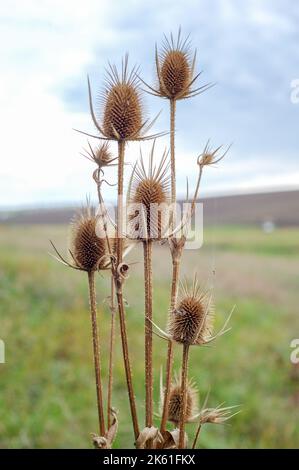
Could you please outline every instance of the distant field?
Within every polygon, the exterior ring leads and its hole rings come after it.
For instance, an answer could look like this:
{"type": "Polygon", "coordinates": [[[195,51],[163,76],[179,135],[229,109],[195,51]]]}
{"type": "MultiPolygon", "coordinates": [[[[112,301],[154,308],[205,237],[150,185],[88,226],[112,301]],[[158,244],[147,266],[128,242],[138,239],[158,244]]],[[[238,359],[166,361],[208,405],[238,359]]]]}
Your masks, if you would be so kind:
{"type": "MultiPolygon", "coordinates": [[[[209,348],[193,348],[191,352],[191,374],[198,384],[201,398],[210,390],[209,406],[224,402],[228,405],[242,404],[242,412],[227,426],[208,426],[203,429],[199,445],[203,448],[220,448],[299,447],[299,369],[290,363],[290,340],[299,337],[298,295],[299,289],[299,229],[279,229],[267,235],[257,228],[234,226],[215,227],[205,230],[203,249],[185,251],[183,274],[190,278],[196,270],[204,286],[213,287],[217,317],[216,328],[220,326],[230,309],[236,305],[232,321],[232,330],[209,348]]],[[[0,230],[0,336],[6,343],[6,364],[0,364],[0,448],[90,447],[90,433],[97,431],[97,424],[91,348],[86,276],[63,267],[48,256],[50,238],[62,251],[66,248],[67,228],[63,225],[1,225],[0,230]]],[[[144,383],[143,358],[143,335],[142,258],[140,248],[135,248],[129,257],[134,263],[126,291],[130,352],[133,359],[134,381],[141,423],[145,412],[142,399],[144,383]]],[[[133,439],[125,388],[119,335],[118,333],[115,369],[114,405],[119,411],[120,426],[116,446],[132,447],[133,439]]],[[[168,295],[170,268],[168,248],[156,246],[155,251],[155,287],[154,314],[155,322],[164,327],[168,308],[168,295]]],[[[104,301],[109,283],[108,275],[98,278],[98,290],[100,321],[103,344],[103,355],[107,358],[109,314],[104,301]]],[[[166,346],[162,340],[154,337],[155,371],[155,411],[158,412],[158,387],[160,368],[164,367],[166,346]]],[[[178,366],[180,349],[176,346],[176,365],[178,366]]],[[[189,434],[195,427],[188,425],[189,434]]],[[[108,368],[105,362],[104,376],[108,368]]]]}
{"type": "MultiPolygon", "coordinates": [[[[299,227],[299,214],[298,210],[299,196],[299,190],[268,192],[220,196],[209,197],[204,199],[199,199],[203,204],[204,219],[205,224],[214,225],[230,224],[261,225],[266,222],[271,222],[278,226],[295,226],[299,227]]],[[[0,223],[29,224],[66,224],[74,214],[76,210],[75,206],[72,207],[40,208],[13,211],[0,209],[0,223]]]]}

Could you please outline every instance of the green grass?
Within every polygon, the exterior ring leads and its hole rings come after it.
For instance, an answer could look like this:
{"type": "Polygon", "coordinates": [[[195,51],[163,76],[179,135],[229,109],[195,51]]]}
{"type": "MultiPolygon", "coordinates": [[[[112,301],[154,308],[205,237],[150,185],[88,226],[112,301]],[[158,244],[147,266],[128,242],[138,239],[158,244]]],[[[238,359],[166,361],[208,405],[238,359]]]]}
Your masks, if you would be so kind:
{"type": "MultiPolygon", "coordinates": [[[[201,251],[185,251],[183,273],[191,277],[195,269],[203,282],[213,286],[217,313],[216,327],[220,326],[232,306],[237,305],[232,320],[232,330],[208,348],[192,348],[190,373],[197,382],[201,399],[210,391],[209,406],[224,402],[228,405],[242,404],[242,411],[226,426],[207,425],[201,433],[200,448],[220,448],[298,447],[299,439],[299,372],[289,361],[291,339],[299,337],[298,301],[299,279],[298,263],[299,259],[298,246],[299,230],[289,229],[277,230],[271,234],[265,234],[254,228],[229,227],[215,228],[205,231],[205,243],[201,251]]],[[[46,254],[50,249],[48,239],[53,239],[61,249],[65,249],[66,228],[53,226],[11,227],[0,226],[0,336],[6,344],[6,364],[0,364],[0,448],[69,448],[90,447],[90,432],[97,432],[97,424],[87,292],[86,274],[72,271],[57,263],[46,254]]],[[[127,314],[130,352],[133,362],[134,382],[141,424],[144,416],[143,325],[142,262],[132,265],[131,276],[126,285],[126,297],[129,303],[127,314]]],[[[115,369],[114,405],[119,411],[120,423],[116,447],[131,447],[133,440],[122,362],[120,339],[117,331],[115,369]]],[[[168,249],[155,247],[155,289],[154,312],[155,321],[164,328],[167,314],[170,265],[168,249]]],[[[107,378],[107,365],[109,322],[109,312],[103,301],[108,292],[109,279],[106,275],[98,278],[98,298],[104,362],[104,377],[107,378]]],[[[165,365],[166,344],[156,336],[154,340],[155,370],[155,409],[158,413],[159,383],[160,368],[165,365]]],[[[132,261],[142,261],[141,251],[137,248],[131,255],[132,261]]],[[[177,345],[175,362],[178,369],[181,349],[177,345]]],[[[193,425],[187,425],[191,437],[194,430],[193,425]]]]}

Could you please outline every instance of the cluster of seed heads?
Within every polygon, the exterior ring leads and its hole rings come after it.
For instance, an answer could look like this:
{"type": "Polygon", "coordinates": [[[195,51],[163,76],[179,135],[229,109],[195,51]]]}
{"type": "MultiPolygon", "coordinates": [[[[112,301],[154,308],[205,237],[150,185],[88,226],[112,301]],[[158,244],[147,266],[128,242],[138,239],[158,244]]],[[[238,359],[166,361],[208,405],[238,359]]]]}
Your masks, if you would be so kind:
{"type": "MultiPolygon", "coordinates": [[[[140,447],[163,446],[165,435],[172,436],[172,448],[183,447],[186,442],[184,424],[200,418],[199,425],[209,422],[220,423],[230,418],[230,408],[204,409],[198,412],[198,393],[192,381],[187,380],[189,345],[203,345],[211,340],[213,325],[213,307],[210,294],[201,292],[195,276],[191,290],[185,285],[177,302],[177,288],[179,276],[173,278],[173,289],[167,334],[157,326],[161,336],[170,341],[171,348],[174,342],[184,345],[181,377],[171,382],[171,373],[168,374],[168,381],[161,398],[161,410],[166,411],[165,420],[160,431],[152,426],[152,383],[152,329],[152,292],[151,265],[145,269],[145,324],[146,428],[139,432],[137,415],[132,383],[127,342],[121,279],[125,280],[128,276],[128,264],[122,262],[131,232],[141,241],[163,240],[168,239],[172,254],[176,246],[180,257],[186,239],[173,237],[173,216],[170,201],[175,202],[175,153],[174,149],[175,121],[175,101],[188,98],[207,90],[211,85],[191,89],[200,74],[194,75],[196,52],[191,56],[189,39],[182,40],[180,28],[177,40],[165,38],[161,51],[156,48],[156,66],[158,83],[155,89],[147,84],[140,78],[137,68],[128,71],[128,56],[123,60],[120,74],[115,66],[109,65],[102,97],[101,125],[98,120],[93,109],[90,84],[88,78],[88,87],[91,116],[100,136],[88,135],[107,141],[93,148],[88,142],[87,157],[98,166],[92,175],[97,184],[100,207],[104,205],[101,188],[105,168],[118,159],[118,194],[123,195],[123,170],[126,142],[132,140],[144,140],[165,134],[145,135],[155,120],[149,124],[143,117],[143,106],[140,89],[140,81],[146,85],[150,94],[170,100],[171,117],[170,172],[169,176],[168,154],[165,150],[158,165],[154,165],[154,143],[149,156],[147,169],[142,157],[134,166],[126,199],[135,209],[128,214],[129,228],[126,241],[117,238],[119,219],[110,231],[107,227],[107,221],[103,215],[97,216],[89,206],[73,221],[71,247],[72,264],[65,261],[53,245],[58,258],[63,264],[88,273],[98,407],[101,436],[95,436],[94,442],[98,448],[110,448],[117,431],[117,416],[106,433],[103,415],[102,390],[100,367],[100,346],[98,338],[94,273],[99,270],[111,269],[112,285],[116,287],[122,339],[123,353],[132,419],[136,442],[140,447]],[[118,157],[114,158],[108,146],[111,139],[118,142],[118,157]],[[167,420],[180,428],[171,432],[165,430],[167,420]],[[167,401],[165,391],[169,392],[167,401]]],[[[212,165],[222,159],[226,152],[220,157],[216,156],[220,147],[213,151],[208,143],[197,161],[200,169],[193,205],[196,200],[203,167],[212,165]]],[[[151,263],[151,243],[143,243],[145,252],[145,266],[151,263]]],[[[112,360],[114,329],[111,322],[110,361],[110,378],[112,378],[112,360]]],[[[218,336],[226,332],[227,321],[218,336]]],[[[108,393],[112,394],[112,379],[108,393]]],[[[172,366],[169,358],[169,372],[172,366]]]]}

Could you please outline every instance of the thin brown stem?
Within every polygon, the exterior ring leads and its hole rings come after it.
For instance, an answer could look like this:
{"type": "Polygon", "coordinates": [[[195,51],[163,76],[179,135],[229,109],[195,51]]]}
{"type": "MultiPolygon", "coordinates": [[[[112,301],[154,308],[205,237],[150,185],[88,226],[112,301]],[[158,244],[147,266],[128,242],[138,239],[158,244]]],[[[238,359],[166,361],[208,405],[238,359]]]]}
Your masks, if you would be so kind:
{"type": "Polygon", "coordinates": [[[195,449],[196,447],[197,441],[202,427],[201,423],[199,423],[194,439],[192,447],[192,449],[195,449]]]}
{"type": "Polygon", "coordinates": [[[112,273],[111,275],[111,299],[110,306],[111,318],[110,331],[109,354],[109,364],[108,381],[107,404],[107,425],[109,430],[111,424],[111,413],[112,401],[113,379],[113,367],[114,355],[115,333],[115,316],[114,293],[114,281],[112,273]]]}
{"type": "Polygon", "coordinates": [[[123,356],[126,378],[132,421],[134,431],[135,439],[137,439],[139,435],[139,430],[138,421],[135,398],[133,388],[131,366],[129,355],[124,303],[122,289],[123,281],[119,276],[118,269],[117,269],[122,262],[123,256],[123,193],[124,171],[124,165],[125,143],[124,141],[118,141],[118,193],[117,216],[117,240],[116,253],[117,263],[116,270],[114,270],[115,283],[120,325],[120,329],[122,344],[123,356]]]}
{"type": "Polygon", "coordinates": [[[188,364],[189,348],[189,344],[184,344],[183,347],[182,368],[181,377],[181,407],[180,411],[179,432],[179,447],[180,449],[184,448],[185,440],[185,432],[186,410],[187,401],[186,398],[186,391],[188,372],[188,364]]]}
{"type": "Polygon", "coordinates": [[[97,404],[98,409],[99,429],[100,435],[105,436],[104,410],[103,405],[103,396],[102,389],[101,368],[100,345],[98,333],[97,320],[97,316],[96,295],[94,277],[94,272],[88,272],[89,295],[90,307],[92,329],[93,347],[94,363],[96,384],[97,404]]]}
{"type": "Polygon", "coordinates": [[[125,141],[119,141],[118,144],[118,191],[117,214],[117,221],[116,219],[117,227],[117,245],[116,249],[117,253],[117,262],[118,266],[122,261],[123,255],[123,205],[124,183],[124,167],[125,145],[125,141]]]}
{"type": "Polygon", "coordinates": [[[152,353],[152,280],[152,240],[147,240],[143,242],[144,256],[144,271],[145,293],[145,408],[146,412],[145,421],[145,426],[150,428],[153,424],[153,376],[152,353]]]}
{"type": "MultiPolygon", "coordinates": [[[[171,381],[173,361],[173,341],[168,341],[167,359],[166,368],[166,379],[164,397],[163,409],[161,422],[160,429],[162,433],[166,431],[166,426],[168,417],[168,413],[170,393],[171,381]]],[[[170,310],[170,315],[172,315],[177,301],[179,279],[180,263],[180,258],[177,259],[173,258],[172,269],[172,285],[171,289],[170,310]]]]}

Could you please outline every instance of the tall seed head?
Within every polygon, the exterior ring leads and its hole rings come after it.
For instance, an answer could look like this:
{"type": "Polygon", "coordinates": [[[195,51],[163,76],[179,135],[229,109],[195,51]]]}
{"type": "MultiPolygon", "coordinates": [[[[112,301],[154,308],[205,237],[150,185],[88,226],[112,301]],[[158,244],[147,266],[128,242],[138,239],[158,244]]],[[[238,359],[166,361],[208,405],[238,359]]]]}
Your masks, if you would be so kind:
{"type": "Polygon", "coordinates": [[[104,236],[98,236],[97,231],[97,225],[100,219],[94,215],[89,206],[77,216],[72,225],[72,235],[71,252],[77,266],[88,272],[96,271],[98,269],[105,269],[107,266],[107,260],[106,256],[108,255],[107,244],[106,240],[104,236]]]}
{"type": "MultiPolygon", "coordinates": [[[[176,425],[179,423],[182,403],[181,386],[177,378],[172,385],[170,390],[170,394],[168,410],[168,420],[172,422],[176,425]]],[[[185,422],[190,421],[197,412],[197,390],[192,382],[188,381],[186,388],[186,407],[185,422]]]]}
{"type": "Polygon", "coordinates": [[[184,287],[176,309],[170,314],[168,328],[173,340],[179,343],[191,345],[196,345],[204,344],[211,335],[212,331],[213,315],[213,307],[211,301],[211,297],[209,294],[200,292],[196,277],[195,277],[191,291],[184,287]]]}
{"type": "Polygon", "coordinates": [[[120,75],[115,66],[111,66],[107,72],[107,81],[103,96],[104,111],[103,112],[103,128],[104,134],[107,138],[121,140],[128,140],[138,138],[142,127],[142,105],[138,83],[137,71],[134,67],[130,73],[128,71],[128,57],[126,56],[122,65],[122,71],[120,75]]]}

